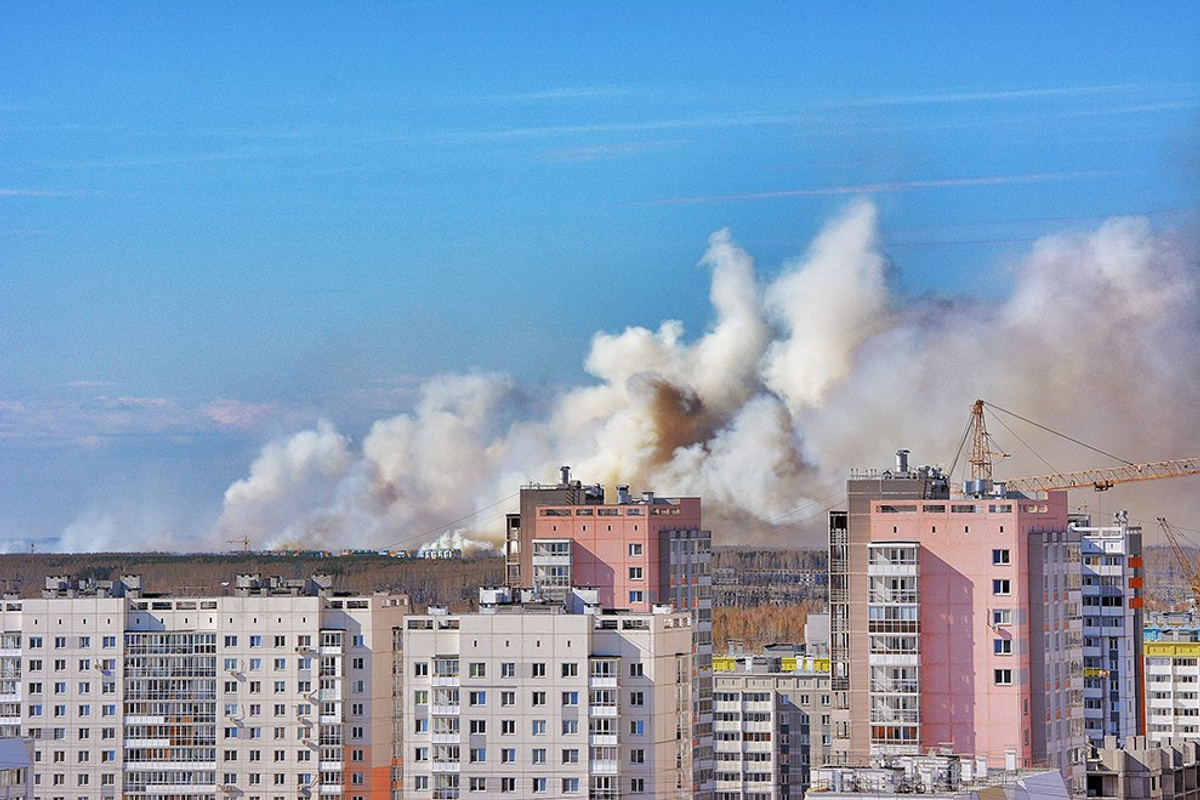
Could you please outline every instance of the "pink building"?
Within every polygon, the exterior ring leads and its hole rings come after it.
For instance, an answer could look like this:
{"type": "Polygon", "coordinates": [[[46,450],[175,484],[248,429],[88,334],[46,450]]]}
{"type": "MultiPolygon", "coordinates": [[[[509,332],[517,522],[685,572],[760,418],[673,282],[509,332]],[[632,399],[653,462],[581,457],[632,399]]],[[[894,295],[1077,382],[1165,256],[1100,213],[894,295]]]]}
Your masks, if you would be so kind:
{"type": "Polygon", "coordinates": [[[1082,629],[1078,535],[1069,528],[1066,492],[1053,492],[1041,500],[1019,497],[951,498],[945,478],[929,467],[911,471],[903,461],[895,472],[855,477],[850,483],[851,512],[835,512],[831,518],[831,599],[835,642],[835,762],[863,763],[875,754],[920,754],[936,748],[986,761],[991,769],[1054,765],[1069,779],[1082,779],[1086,754],[1082,710],[1082,629]]]}
{"type": "Polygon", "coordinates": [[[648,491],[634,497],[625,486],[617,486],[617,503],[607,503],[604,489],[597,485],[586,486],[570,477],[569,468],[563,466],[561,480],[557,485],[533,484],[520,489],[520,512],[508,515],[506,525],[506,583],[512,588],[530,588],[547,600],[562,600],[572,586],[596,590],[601,608],[648,612],[655,605],[669,605],[692,614],[693,686],[693,791],[698,797],[711,795],[714,768],[712,740],[712,664],[711,533],[702,527],[701,498],[665,498],[648,491]]]}

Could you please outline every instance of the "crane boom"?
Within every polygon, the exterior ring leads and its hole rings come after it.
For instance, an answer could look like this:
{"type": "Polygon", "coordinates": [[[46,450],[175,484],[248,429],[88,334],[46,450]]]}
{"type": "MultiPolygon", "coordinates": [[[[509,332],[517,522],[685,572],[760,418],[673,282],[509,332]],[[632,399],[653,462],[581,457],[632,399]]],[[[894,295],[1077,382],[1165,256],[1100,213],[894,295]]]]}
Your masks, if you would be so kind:
{"type": "Polygon", "coordinates": [[[1136,464],[1130,464],[1114,467],[1094,469],[1040,476],[1011,479],[1003,482],[1008,490],[1023,491],[1043,491],[1092,487],[1098,491],[1104,491],[1119,483],[1152,480],[1200,474],[1200,457],[1136,464]]]}

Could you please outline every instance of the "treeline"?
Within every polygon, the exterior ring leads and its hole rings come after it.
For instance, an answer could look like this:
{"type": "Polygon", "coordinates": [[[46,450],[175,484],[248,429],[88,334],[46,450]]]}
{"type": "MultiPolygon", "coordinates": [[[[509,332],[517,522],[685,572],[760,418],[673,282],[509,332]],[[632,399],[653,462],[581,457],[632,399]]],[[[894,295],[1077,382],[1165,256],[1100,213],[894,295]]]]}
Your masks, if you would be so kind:
{"type": "Polygon", "coordinates": [[[316,558],[267,553],[188,554],[142,553],[102,553],[94,554],[0,554],[0,589],[22,597],[40,596],[46,576],[61,576],[89,580],[112,580],[126,574],[140,575],[145,593],[184,595],[218,595],[232,593],[237,574],[256,574],[301,580],[316,574],[332,575],[334,591],[356,593],[383,591],[408,594],[418,609],[428,604],[449,606],[454,610],[468,610],[476,602],[478,586],[495,586],[503,581],[503,562],[495,557],[413,561],[368,555],[316,558]]]}
{"type": "Polygon", "coordinates": [[[827,553],[825,549],[811,550],[757,550],[728,547],[715,547],[713,553],[713,569],[729,569],[746,572],[777,571],[807,571],[825,572],[827,563],[827,553]]]}
{"type": "Polygon", "coordinates": [[[731,608],[713,608],[713,653],[718,656],[728,654],[731,643],[739,643],[745,652],[758,652],[764,645],[775,643],[798,643],[804,641],[804,625],[812,606],[808,601],[793,605],[766,605],[731,608]]]}

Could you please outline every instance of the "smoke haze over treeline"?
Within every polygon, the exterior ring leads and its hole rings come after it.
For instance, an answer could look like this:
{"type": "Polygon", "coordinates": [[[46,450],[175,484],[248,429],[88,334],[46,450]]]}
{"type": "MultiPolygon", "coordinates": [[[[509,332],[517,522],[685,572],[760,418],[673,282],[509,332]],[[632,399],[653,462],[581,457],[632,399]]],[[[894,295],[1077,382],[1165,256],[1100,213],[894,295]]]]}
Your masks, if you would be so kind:
{"type": "MultiPolygon", "coordinates": [[[[424,382],[413,410],[375,422],[361,442],[351,441],[332,419],[266,444],[243,478],[227,488],[219,521],[209,537],[173,546],[221,549],[227,539],[246,537],[255,548],[413,548],[434,541],[446,546],[487,546],[502,536],[502,513],[516,508],[515,490],[528,481],[554,482],[563,463],[584,483],[625,484],[671,496],[702,495],[707,523],[719,544],[816,546],[824,536],[824,511],[842,501],[841,488],[848,468],[885,468],[897,447],[912,449],[914,462],[949,465],[977,396],[1135,462],[1200,455],[1200,308],[1194,231],[1154,231],[1145,218],[1113,218],[1091,229],[1040,238],[1011,269],[1011,292],[998,298],[994,289],[969,297],[903,297],[891,287],[892,266],[882,246],[877,208],[866,200],[853,203],[818,235],[805,252],[765,279],[728,229],[712,234],[701,262],[711,271],[712,324],[693,336],[678,321],[595,334],[583,365],[595,381],[548,395],[507,375],[484,372],[439,375],[424,382]]],[[[1096,454],[1017,425],[991,429],[1012,459],[996,467],[997,478],[1111,465],[1096,454]]],[[[1187,478],[1112,492],[1112,499],[1083,497],[1099,512],[1128,499],[1137,516],[1200,520],[1200,494],[1187,478]]]]}

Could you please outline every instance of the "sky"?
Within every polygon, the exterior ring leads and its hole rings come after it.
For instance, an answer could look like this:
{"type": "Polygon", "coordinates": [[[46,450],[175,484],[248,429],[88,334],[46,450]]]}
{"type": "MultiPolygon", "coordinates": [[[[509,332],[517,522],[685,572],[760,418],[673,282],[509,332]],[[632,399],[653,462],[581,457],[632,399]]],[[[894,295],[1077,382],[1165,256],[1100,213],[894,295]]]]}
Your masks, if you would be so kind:
{"type": "MultiPolygon", "coordinates": [[[[324,496],[322,515],[349,502],[339,535],[366,511],[346,498],[345,474],[391,463],[368,450],[381,420],[436,428],[425,408],[443,376],[488,376],[506,386],[503,402],[487,405],[488,435],[461,446],[460,461],[479,461],[472,449],[504,445],[501,465],[443,504],[418,496],[454,483],[426,481],[405,496],[422,514],[370,511],[371,547],[437,534],[502,499],[508,479],[553,480],[545,465],[593,458],[606,440],[572,454],[554,420],[573,393],[610,381],[596,348],[602,338],[675,320],[693,342],[721,318],[711,263],[726,263],[712,237],[725,230],[756,270],[744,280],[763,289],[765,326],[796,339],[803,325],[768,297],[825,236],[863,219],[885,290],[861,330],[903,330],[883,321],[941,304],[1010,310],[1049,246],[1065,236],[1089,253],[1108,236],[1182,254],[1181,293],[1193,291],[1200,176],[1200,5],[1193,3],[490,3],[433,1],[341,4],[8,3],[0,19],[0,549],[226,548],[254,520],[257,541],[316,540],[311,506],[276,502],[270,515],[233,513],[238,488],[266,479],[271,455],[323,441],[339,452],[313,490],[313,463],[272,474],[274,491],[324,496]],[[534,447],[512,432],[534,421],[555,428],[534,447]],[[1115,218],[1133,219],[1140,228],[1105,228],[1115,218]]],[[[816,412],[862,397],[843,386],[862,370],[866,333],[846,343],[846,361],[803,400],[768,370],[745,378],[783,398],[795,456],[828,474],[877,463],[869,446],[849,448],[865,465],[814,452],[816,412]]],[[[404,463],[447,445],[412,434],[404,463]]],[[[1170,341],[1196,345],[1187,305],[1170,341]]],[[[1187,441],[1195,421],[1184,416],[1158,441],[1187,441]]],[[[664,480],[671,474],[635,462],[627,474],[664,480]]],[[[808,487],[795,504],[816,506],[826,492],[808,487]]],[[[950,405],[966,410],[974,396],[966,386],[950,405]]],[[[1084,379],[1075,403],[1096,402],[1084,379]]],[[[1147,461],[1196,453],[1138,453],[1147,461]]],[[[981,355],[1007,344],[975,341],[981,355]]],[[[882,461],[896,446],[873,442],[882,461]]]]}

